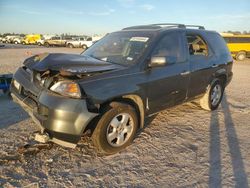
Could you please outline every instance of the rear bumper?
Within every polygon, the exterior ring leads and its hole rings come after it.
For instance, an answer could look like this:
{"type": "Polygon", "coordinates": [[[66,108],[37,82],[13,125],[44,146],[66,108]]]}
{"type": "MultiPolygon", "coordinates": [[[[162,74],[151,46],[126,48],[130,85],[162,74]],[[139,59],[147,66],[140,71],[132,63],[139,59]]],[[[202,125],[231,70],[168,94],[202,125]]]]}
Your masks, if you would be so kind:
{"type": "Polygon", "coordinates": [[[94,117],[98,115],[97,113],[92,113],[88,111],[87,105],[85,99],[75,99],[62,97],[55,94],[49,91],[40,91],[38,95],[34,101],[34,96],[31,97],[28,95],[23,94],[22,90],[26,89],[21,83],[26,83],[19,80],[14,74],[14,78],[21,84],[21,90],[17,90],[13,84],[11,84],[11,93],[13,100],[22,106],[28,113],[36,124],[40,126],[41,132],[45,132],[48,133],[51,140],[52,141],[65,146],[74,147],[81,137],[85,129],[90,122],[94,117]]]}

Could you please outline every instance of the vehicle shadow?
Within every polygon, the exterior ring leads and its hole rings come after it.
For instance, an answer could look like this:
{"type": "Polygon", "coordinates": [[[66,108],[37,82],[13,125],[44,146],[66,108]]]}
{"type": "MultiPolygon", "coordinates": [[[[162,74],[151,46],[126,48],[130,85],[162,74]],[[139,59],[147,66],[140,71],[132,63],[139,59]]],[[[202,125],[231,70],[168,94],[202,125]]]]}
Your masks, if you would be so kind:
{"type": "Polygon", "coordinates": [[[143,132],[145,132],[145,129],[150,126],[153,121],[157,116],[157,114],[155,114],[149,117],[146,117],[145,120],[143,128],[141,128],[138,130],[136,135],[135,138],[139,137],[139,135],[143,132]]]}
{"type": "MultiPolygon", "coordinates": [[[[233,121],[228,103],[226,94],[225,93],[221,104],[224,118],[225,128],[227,139],[227,143],[229,147],[229,152],[230,154],[235,186],[240,188],[249,187],[246,173],[242,156],[240,149],[239,141],[237,135],[234,122],[233,121]]],[[[219,118],[218,111],[211,112],[210,129],[210,134],[209,161],[210,165],[209,172],[209,187],[211,188],[218,187],[222,187],[222,173],[221,154],[220,131],[221,127],[219,123],[219,118]]]]}
{"type": "Polygon", "coordinates": [[[0,94],[0,130],[6,128],[7,128],[12,125],[19,122],[29,118],[28,114],[17,104],[13,102],[10,96],[6,95],[0,94]]]}

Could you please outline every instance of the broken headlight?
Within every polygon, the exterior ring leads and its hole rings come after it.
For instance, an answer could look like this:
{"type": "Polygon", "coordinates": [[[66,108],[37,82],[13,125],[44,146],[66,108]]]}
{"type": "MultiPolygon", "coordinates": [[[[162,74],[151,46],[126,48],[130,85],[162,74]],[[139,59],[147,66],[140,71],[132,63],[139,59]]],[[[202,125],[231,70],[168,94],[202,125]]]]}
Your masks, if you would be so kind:
{"type": "Polygon", "coordinates": [[[75,98],[81,98],[81,92],[79,87],[77,83],[70,81],[60,81],[56,83],[50,88],[50,90],[55,92],[61,95],[75,98]]]}

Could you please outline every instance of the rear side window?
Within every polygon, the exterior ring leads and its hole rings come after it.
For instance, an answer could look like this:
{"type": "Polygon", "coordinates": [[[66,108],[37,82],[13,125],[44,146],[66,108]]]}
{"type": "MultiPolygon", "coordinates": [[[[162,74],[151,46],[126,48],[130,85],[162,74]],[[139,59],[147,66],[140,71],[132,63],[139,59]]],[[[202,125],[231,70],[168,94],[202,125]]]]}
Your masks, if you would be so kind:
{"type": "Polygon", "coordinates": [[[223,40],[223,39],[219,34],[215,33],[208,33],[207,35],[209,40],[208,40],[212,48],[215,53],[216,54],[220,56],[222,55],[231,56],[231,55],[226,44],[225,40],[223,40]]]}
{"type": "Polygon", "coordinates": [[[204,56],[208,56],[208,46],[205,41],[201,36],[193,34],[187,34],[187,38],[189,50],[189,54],[193,56],[198,55],[204,56]]]}
{"type": "Polygon", "coordinates": [[[152,56],[162,57],[166,57],[167,61],[170,63],[181,62],[185,61],[185,54],[183,46],[183,42],[181,33],[168,33],[162,38],[154,50],[152,54],[152,56]]]}

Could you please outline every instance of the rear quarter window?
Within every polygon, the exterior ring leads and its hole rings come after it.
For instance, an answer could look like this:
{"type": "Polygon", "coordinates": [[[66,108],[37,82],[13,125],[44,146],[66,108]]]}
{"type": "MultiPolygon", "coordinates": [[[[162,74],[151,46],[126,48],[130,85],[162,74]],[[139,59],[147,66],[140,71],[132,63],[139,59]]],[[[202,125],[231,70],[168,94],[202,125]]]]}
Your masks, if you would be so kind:
{"type": "Polygon", "coordinates": [[[212,48],[212,49],[217,56],[227,56],[231,58],[231,55],[229,51],[226,43],[224,39],[217,33],[207,33],[208,42],[212,48]]]}

